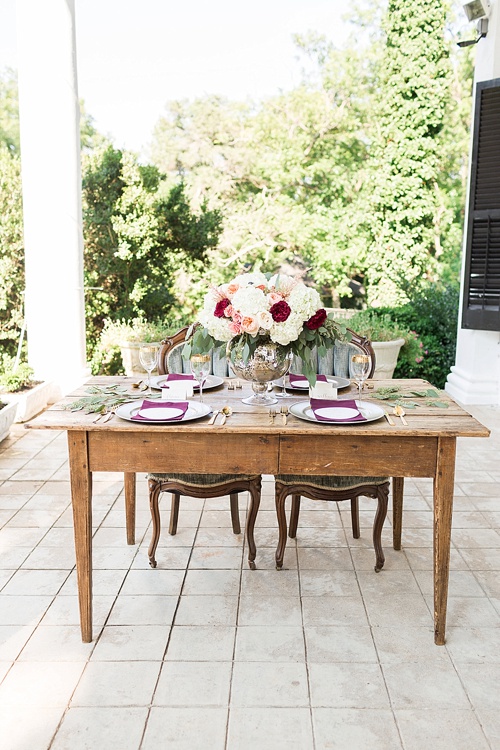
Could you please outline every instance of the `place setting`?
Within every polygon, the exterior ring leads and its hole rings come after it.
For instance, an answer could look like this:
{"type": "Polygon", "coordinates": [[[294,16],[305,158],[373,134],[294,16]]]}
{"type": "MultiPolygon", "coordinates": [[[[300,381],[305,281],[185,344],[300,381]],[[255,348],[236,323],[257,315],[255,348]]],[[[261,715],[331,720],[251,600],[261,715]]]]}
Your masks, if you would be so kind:
{"type": "MultiPolygon", "coordinates": [[[[292,404],[289,408],[289,413],[302,420],[318,423],[325,423],[346,425],[372,422],[385,417],[385,410],[376,404],[362,400],[362,391],[363,385],[371,369],[371,359],[369,355],[361,354],[351,356],[351,374],[358,386],[358,398],[337,398],[339,388],[332,381],[342,381],[347,379],[337,378],[331,378],[321,375],[317,376],[316,383],[312,388],[305,380],[309,389],[309,400],[292,404]]],[[[291,380],[294,375],[290,375],[291,380]]]]}

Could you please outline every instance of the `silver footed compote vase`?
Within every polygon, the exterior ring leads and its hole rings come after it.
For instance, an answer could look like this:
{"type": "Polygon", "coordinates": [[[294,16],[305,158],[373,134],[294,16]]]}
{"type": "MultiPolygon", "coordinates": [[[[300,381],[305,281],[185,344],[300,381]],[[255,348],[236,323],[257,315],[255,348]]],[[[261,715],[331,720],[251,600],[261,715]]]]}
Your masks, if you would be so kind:
{"type": "Polygon", "coordinates": [[[262,337],[253,354],[245,361],[243,354],[245,343],[242,337],[236,336],[227,343],[227,358],[236,375],[251,382],[254,395],[241,400],[246,404],[267,406],[278,402],[277,398],[268,392],[268,384],[272,381],[278,379],[286,374],[290,365],[292,354],[285,346],[275,343],[268,337],[262,337]]]}

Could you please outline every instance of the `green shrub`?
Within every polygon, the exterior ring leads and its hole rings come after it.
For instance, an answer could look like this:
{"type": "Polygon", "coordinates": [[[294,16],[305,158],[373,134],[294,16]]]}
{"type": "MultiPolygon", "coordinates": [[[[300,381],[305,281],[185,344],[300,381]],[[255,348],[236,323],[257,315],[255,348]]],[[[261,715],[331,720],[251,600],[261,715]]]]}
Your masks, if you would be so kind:
{"type": "Polygon", "coordinates": [[[395,377],[418,377],[411,372],[423,359],[425,352],[424,346],[418,334],[396,318],[392,309],[369,308],[358,312],[348,320],[348,326],[357,333],[373,341],[389,341],[399,339],[404,339],[404,344],[399,352],[398,368],[401,364],[408,375],[397,375],[395,371],[395,377]]]}
{"type": "Polygon", "coordinates": [[[102,332],[91,361],[91,369],[93,374],[104,374],[109,375],[120,374],[124,372],[119,345],[126,342],[140,343],[159,342],[182,327],[182,323],[175,323],[163,321],[147,321],[141,317],[127,320],[114,321],[110,319],[105,320],[102,332]]]}
{"type": "Polygon", "coordinates": [[[403,354],[400,358],[394,374],[394,378],[424,378],[436,387],[443,388],[451,368],[455,361],[459,298],[458,283],[446,286],[428,283],[419,291],[413,294],[410,302],[400,307],[392,308],[377,308],[373,310],[380,316],[388,314],[400,325],[416,331],[422,343],[421,352],[421,360],[418,356],[414,362],[403,354]]]}
{"type": "Polygon", "coordinates": [[[15,359],[7,354],[3,354],[0,363],[0,388],[5,392],[17,392],[30,387],[35,384],[34,377],[34,370],[25,363],[19,363],[15,371],[14,370],[15,359]]]}

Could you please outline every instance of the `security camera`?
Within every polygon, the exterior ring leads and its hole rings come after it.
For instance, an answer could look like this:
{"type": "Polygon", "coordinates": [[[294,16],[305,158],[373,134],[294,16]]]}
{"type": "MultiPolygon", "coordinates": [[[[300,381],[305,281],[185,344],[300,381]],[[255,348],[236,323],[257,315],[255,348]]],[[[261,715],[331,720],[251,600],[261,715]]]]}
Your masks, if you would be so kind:
{"type": "Polygon", "coordinates": [[[465,13],[469,21],[475,21],[489,16],[490,8],[490,4],[489,0],[471,0],[473,1],[464,4],[463,7],[465,13]]]}

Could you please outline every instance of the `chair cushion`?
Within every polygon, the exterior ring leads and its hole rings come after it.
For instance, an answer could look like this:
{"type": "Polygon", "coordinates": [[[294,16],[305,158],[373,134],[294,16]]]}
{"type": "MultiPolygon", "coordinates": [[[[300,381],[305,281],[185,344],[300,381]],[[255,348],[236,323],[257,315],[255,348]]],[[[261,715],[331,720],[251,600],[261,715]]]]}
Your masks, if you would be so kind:
{"type": "Polygon", "coordinates": [[[257,479],[259,475],[244,475],[222,474],[200,474],[192,473],[188,474],[172,473],[150,473],[147,478],[161,482],[170,481],[176,481],[196,487],[219,486],[235,480],[248,481],[257,479]]]}
{"type": "Polygon", "coordinates": [[[276,475],[275,479],[285,485],[305,484],[314,487],[329,489],[350,489],[359,487],[365,485],[378,485],[389,481],[389,477],[374,477],[368,476],[364,477],[352,476],[338,476],[294,475],[276,475]]]}

